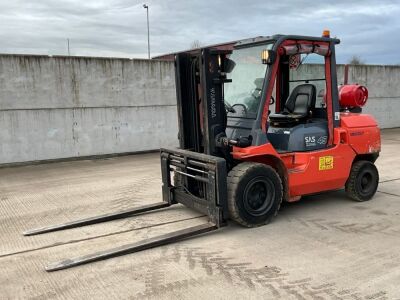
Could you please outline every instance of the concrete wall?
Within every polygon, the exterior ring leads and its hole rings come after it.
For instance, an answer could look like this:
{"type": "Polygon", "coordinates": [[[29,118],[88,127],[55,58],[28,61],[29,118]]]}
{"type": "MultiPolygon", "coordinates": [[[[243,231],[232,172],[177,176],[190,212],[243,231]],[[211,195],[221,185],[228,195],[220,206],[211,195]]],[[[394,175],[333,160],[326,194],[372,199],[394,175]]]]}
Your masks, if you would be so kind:
{"type": "MultiPolygon", "coordinates": [[[[0,164],[8,163],[98,155],[153,150],[163,146],[177,146],[177,121],[173,63],[164,61],[67,57],[0,55],[0,164]]],[[[374,115],[382,128],[400,127],[400,118],[396,116],[400,110],[400,67],[392,66],[350,66],[349,82],[357,82],[365,85],[369,88],[370,98],[364,111],[374,115]]],[[[306,67],[305,72],[316,73],[321,66],[315,65],[306,67]]],[[[338,83],[343,82],[343,66],[338,67],[338,83]]]]}
{"type": "Polygon", "coordinates": [[[177,146],[177,127],[176,104],[173,64],[168,62],[124,59],[76,58],[62,57],[1,55],[0,60],[0,164],[17,162],[141,151],[157,149],[161,146],[177,146]]]}
{"type": "Polygon", "coordinates": [[[369,100],[362,112],[372,114],[377,120],[381,128],[389,128],[400,127],[400,66],[376,66],[365,65],[361,66],[350,66],[349,73],[349,83],[355,82],[366,86],[369,91],[369,100]]]}

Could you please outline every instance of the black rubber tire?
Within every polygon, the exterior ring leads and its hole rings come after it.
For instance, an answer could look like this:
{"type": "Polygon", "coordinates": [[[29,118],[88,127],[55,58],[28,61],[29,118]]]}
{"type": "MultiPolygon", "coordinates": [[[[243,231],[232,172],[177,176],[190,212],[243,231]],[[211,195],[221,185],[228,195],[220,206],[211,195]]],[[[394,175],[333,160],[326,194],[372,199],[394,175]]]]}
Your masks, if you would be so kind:
{"type": "Polygon", "coordinates": [[[283,198],[283,190],[281,178],[273,168],[265,164],[249,162],[243,162],[233,168],[229,173],[227,178],[228,198],[228,207],[230,219],[246,227],[255,227],[267,224],[277,215],[283,198]]]}
{"type": "Polygon", "coordinates": [[[377,190],[379,181],[379,175],[378,171],[376,167],[372,162],[368,161],[360,160],[353,163],[350,174],[345,186],[345,190],[348,197],[356,201],[362,202],[370,200],[375,194],[377,190]]]}

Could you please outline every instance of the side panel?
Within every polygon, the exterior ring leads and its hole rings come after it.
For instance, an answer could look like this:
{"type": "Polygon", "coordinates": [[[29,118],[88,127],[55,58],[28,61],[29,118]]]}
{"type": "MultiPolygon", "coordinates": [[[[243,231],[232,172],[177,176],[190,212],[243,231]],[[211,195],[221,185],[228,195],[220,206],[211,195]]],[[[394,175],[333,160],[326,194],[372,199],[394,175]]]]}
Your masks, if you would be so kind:
{"type": "Polygon", "coordinates": [[[315,193],[323,191],[338,189],[344,186],[349,175],[352,163],[356,154],[348,144],[339,144],[332,148],[319,151],[317,151],[302,153],[295,153],[289,160],[284,158],[285,164],[288,168],[289,178],[289,184],[290,196],[292,197],[315,193]]]}
{"type": "Polygon", "coordinates": [[[315,151],[305,152],[297,152],[282,154],[278,154],[270,143],[259,146],[255,146],[244,148],[238,148],[234,147],[233,158],[245,161],[262,161],[262,156],[273,156],[282,161],[286,169],[288,176],[288,195],[287,199],[292,199],[298,196],[336,189],[343,187],[349,175],[352,164],[356,154],[352,147],[348,144],[345,138],[339,139],[346,136],[346,131],[336,127],[334,135],[338,138],[334,141],[336,145],[332,148],[315,151]]]}
{"type": "Polygon", "coordinates": [[[350,146],[352,147],[357,154],[364,154],[379,153],[381,150],[381,145],[380,130],[375,120],[372,116],[365,114],[343,113],[342,112],[341,117],[342,128],[347,129],[347,134],[345,138],[350,146]]]}

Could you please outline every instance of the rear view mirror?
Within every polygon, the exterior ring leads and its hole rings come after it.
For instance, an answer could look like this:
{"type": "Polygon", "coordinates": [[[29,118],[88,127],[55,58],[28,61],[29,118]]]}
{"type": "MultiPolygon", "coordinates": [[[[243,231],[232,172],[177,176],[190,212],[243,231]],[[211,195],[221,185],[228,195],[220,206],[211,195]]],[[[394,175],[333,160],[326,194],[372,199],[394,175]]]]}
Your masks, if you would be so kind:
{"type": "Polygon", "coordinates": [[[224,61],[224,69],[225,73],[231,73],[233,70],[236,64],[234,61],[228,58],[227,57],[224,61]]]}
{"type": "Polygon", "coordinates": [[[262,49],[261,56],[262,64],[268,64],[270,65],[274,63],[275,61],[276,55],[275,51],[271,50],[264,49],[263,51],[262,49]]]}

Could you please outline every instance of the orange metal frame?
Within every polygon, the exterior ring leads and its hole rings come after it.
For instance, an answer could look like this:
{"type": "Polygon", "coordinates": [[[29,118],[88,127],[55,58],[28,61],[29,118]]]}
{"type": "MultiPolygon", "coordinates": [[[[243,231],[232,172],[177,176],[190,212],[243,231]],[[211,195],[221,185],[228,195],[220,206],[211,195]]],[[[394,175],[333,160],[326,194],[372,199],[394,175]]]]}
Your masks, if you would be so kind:
{"type": "MultiPolygon", "coordinates": [[[[329,133],[328,148],[320,150],[305,152],[279,153],[275,150],[271,143],[243,148],[233,147],[232,157],[238,160],[258,162],[272,165],[279,170],[284,179],[286,197],[286,201],[296,201],[303,195],[338,189],[343,187],[349,175],[352,164],[356,156],[362,154],[371,154],[380,152],[381,147],[380,132],[376,122],[371,116],[363,114],[341,113],[341,125],[337,128],[333,128],[332,111],[332,87],[330,73],[330,53],[325,59],[325,67],[327,86],[327,109],[329,133]]],[[[267,88],[266,99],[271,98],[275,80],[279,70],[279,61],[282,54],[279,50],[273,67],[272,77],[267,88]]],[[[266,135],[269,106],[269,101],[265,101],[263,112],[262,130],[266,135]]],[[[282,45],[288,45],[294,41],[286,41],[282,45]]],[[[295,41],[298,44],[304,41],[295,41]]]]}

